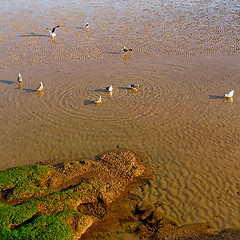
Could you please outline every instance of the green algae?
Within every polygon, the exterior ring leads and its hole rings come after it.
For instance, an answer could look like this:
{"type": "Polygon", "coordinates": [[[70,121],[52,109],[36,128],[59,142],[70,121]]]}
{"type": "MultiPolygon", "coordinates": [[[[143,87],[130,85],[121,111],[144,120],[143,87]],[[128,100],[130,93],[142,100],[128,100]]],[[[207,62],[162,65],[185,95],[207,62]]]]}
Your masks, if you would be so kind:
{"type": "Polygon", "coordinates": [[[83,183],[65,190],[59,191],[53,188],[42,187],[45,180],[49,179],[49,174],[50,168],[46,166],[33,165],[35,166],[23,167],[17,167],[8,169],[4,171],[0,172],[0,189],[2,192],[7,190],[5,197],[2,199],[3,203],[0,202],[0,239],[3,240],[19,239],[24,240],[31,239],[64,239],[69,240],[73,238],[73,232],[68,221],[69,217],[78,221],[84,215],[76,210],[78,205],[92,199],[99,190],[95,188],[90,184],[83,183]],[[15,204],[20,202],[22,203],[15,206],[10,205],[7,203],[14,203],[15,200],[15,204]]]}
{"type": "Polygon", "coordinates": [[[20,225],[21,224],[27,220],[33,217],[39,210],[36,206],[37,204],[37,202],[31,201],[32,202],[27,202],[20,205],[15,206],[11,206],[7,204],[0,203],[0,226],[6,228],[11,228],[16,225],[20,225]]]}
{"type": "Polygon", "coordinates": [[[35,165],[34,165],[26,167],[22,166],[7,169],[4,171],[0,172],[0,190],[3,190],[10,189],[16,186],[23,186],[23,185],[27,186],[32,185],[41,185],[42,181],[45,179],[48,174],[49,170],[50,171],[49,167],[45,166],[35,165]]]}
{"type": "Polygon", "coordinates": [[[38,239],[45,240],[49,239],[54,240],[69,240],[73,239],[73,231],[67,223],[67,219],[71,213],[65,211],[60,213],[44,215],[37,217],[27,224],[25,224],[16,229],[12,230],[8,228],[4,227],[0,228],[0,235],[2,240],[9,240],[13,239],[20,240],[36,240],[38,239]]]}
{"type": "Polygon", "coordinates": [[[37,187],[27,186],[16,186],[12,189],[11,189],[7,195],[7,201],[22,200],[26,198],[32,198],[30,197],[36,198],[40,196],[48,194],[54,192],[54,189],[41,188],[37,187]]]}

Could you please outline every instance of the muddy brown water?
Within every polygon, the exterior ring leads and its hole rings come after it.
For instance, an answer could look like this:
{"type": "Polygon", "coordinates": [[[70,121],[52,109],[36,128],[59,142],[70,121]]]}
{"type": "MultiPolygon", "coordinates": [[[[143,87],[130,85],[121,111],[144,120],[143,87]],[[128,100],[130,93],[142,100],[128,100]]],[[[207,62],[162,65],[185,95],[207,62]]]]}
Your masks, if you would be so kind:
{"type": "Polygon", "coordinates": [[[239,13],[237,1],[217,1],[141,1],[137,3],[132,1],[106,1],[82,2],[72,1],[68,4],[52,1],[50,7],[45,1],[27,2],[22,6],[18,0],[12,5],[8,2],[2,1],[0,28],[0,48],[1,54],[0,71],[0,170],[15,166],[30,164],[49,159],[73,159],[93,156],[118,147],[144,152],[154,173],[154,179],[144,189],[145,198],[163,207],[166,215],[175,218],[181,225],[197,222],[208,222],[217,228],[240,227],[240,186],[239,181],[240,131],[239,90],[240,63],[238,38],[239,28],[239,13]],[[54,26],[60,24],[55,40],[50,38],[45,28],[54,26]],[[221,96],[232,89],[236,90],[232,100],[226,102],[221,96]],[[129,91],[126,87],[133,82],[140,85],[138,91],[129,91]],[[36,94],[34,90],[42,80],[44,87],[43,94],[36,94]],[[22,88],[18,88],[16,81],[18,73],[22,73],[23,81],[22,88]],[[133,51],[126,56],[121,50],[123,46],[132,47],[133,51]],[[103,90],[111,83],[114,89],[112,95],[103,90]],[[101,95],[104,103],[98,105],[92,104],[101,95]],[[91,24],[89,31],[84,30],[84,26],[87,21],[91,24]]]}

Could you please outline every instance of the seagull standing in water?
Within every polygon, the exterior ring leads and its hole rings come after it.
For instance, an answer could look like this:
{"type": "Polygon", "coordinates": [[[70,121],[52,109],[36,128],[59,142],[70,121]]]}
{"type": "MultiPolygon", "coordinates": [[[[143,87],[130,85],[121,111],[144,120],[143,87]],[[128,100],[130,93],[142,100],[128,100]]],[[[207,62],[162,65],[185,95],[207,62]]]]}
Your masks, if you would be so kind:
{"type": "Polygon", "coordinates": [[[17,79],[17,80],[19,84],[22,83],[22,77],[20,73],[19,72],[17,79]]]}
{"type": "Polygon", "coordinates": [[[40,84],[36,90],[38,92],[42,91],[43,87],[43,83],[41,81],[40,84]]]}
{"type": "Polygon", "coordinates": [[[132,51],[132,48],[128,48],[124,47],[123,50],[126,54],[128,51],[132,51]]]}
{"type": "Polygon", "coordinates": [[[99,104],[102,103],[102,99],[100,95],[99,97],[95,102],[94,100],[95,104],[99,104]]]}
{"type": "Polygon", "coordinates": [[[128,89],[136,89],[141,86],[137,84],[132,84],[128,86],[128,89]]]}
{"type": "Polygon", "coordinates": [[[113,88],[111,84],[110,86],[106,87],[106,91],[108,92],[112,92],[113,90],[113,88]]]}
{"type": "Polygon", "coordinates": [[[229,98],[233,97],[234,91],[235,90],[231,90],[230,92],[225,94],[224,97],[229,98]]]}
{"type": "Polygon", "coordinates": [[[52,30],[48,28],[46,28],[49,32],[51,36],[51,37],[55,37],[56,35],[56,29],[60,27],[61,26],[57,26],[53,28],[52,29],[52,30]]]}

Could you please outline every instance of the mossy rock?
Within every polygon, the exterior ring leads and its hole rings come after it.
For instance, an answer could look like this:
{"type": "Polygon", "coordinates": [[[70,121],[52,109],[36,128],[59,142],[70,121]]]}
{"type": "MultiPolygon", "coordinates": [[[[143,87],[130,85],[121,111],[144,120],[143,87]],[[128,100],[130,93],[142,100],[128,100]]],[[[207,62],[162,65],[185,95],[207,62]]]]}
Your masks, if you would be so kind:
{"type": "Polygon", "coordinates": [[[20,166],[16,167],[7,169],[4,171],[0,172],[0,190],[4,191],[5,190],[10,189],[16,186],[29,186],[34,185],[41,186],[42,183],[47,176],[50,170],[49,166],[33,165],[28,167],[20,166]]]}
{"type": "Polygon", "coordinates": [[[35,240],[39,239],[44,240],[60,240],[58,239],[65,240],[69,240],[73,239],[73,231],[67,222],[67,217],[69,217],[70,212],[62,212],[56,214],[44,215],[37,217],[30,222],[19,227],[13,230],[5,227],[0,228],[0,232],[1,240],[35,240]]]}

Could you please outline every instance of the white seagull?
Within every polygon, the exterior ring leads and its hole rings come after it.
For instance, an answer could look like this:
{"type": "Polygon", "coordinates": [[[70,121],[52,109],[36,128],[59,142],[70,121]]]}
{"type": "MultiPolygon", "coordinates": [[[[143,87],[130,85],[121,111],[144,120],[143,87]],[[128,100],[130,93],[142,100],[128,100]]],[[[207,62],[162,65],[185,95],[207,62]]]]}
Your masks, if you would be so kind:
{"type": "Polygon", "coordinates": [[[22,83],[22,77],[20,73],[19,72],[17,79],[18,83],[22,83]]]}
{"type": "Polygon", "coordinates": [[[137,84],[132,84],[128,86],[128,89],[136,89],[141,86],[137,84]]]}
{"type": "Polygon", "coordinates": [[[126,54],[128,51],[132,51],[132,48],[128,48],[124,47],[123,50],[126,54]]]}
{"type": "Polygon", "coordinates": [[[99,97],[95,102],[94,100],[95,104],[99,104],[102,103],[102,99],[100,95],[99,97]]]}
{"type": "Polygon", "coordinates": [[[35,91],[39,92],[42,91],[43,87],[43,83],[41,81],[40,84],[38,87],[35,91]]]}
{"type": "Polygon", "coordinates": [[[56,36],[56,32],[55,34],[57,28],[61,27],[59,26],[55,26],[57,27],[52,28],[52,30],[48,28],[46,28],[49,32],[51,36],[51,37],[55,37],[56,36]]]}
{"type": "Polygon", "coordinates": [[[87,22],[85,26],[86,29],[89,29],[89,23],[87,22]]]}
{"type": "Polygon", "coordinates": [[[229,98],[233,97],[234,91],[235,90],[231,90],[230,92],[225,94],[224,97],[229,98]]]}
{"type": "Polygon", "coordinates": [[[111,84],[110,86],[106,87],[106,91],[108,92],[112,92],[113,90],[113,88],[111,84]]]}

